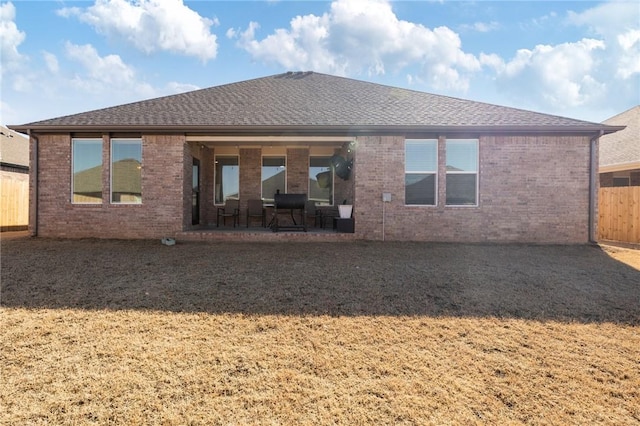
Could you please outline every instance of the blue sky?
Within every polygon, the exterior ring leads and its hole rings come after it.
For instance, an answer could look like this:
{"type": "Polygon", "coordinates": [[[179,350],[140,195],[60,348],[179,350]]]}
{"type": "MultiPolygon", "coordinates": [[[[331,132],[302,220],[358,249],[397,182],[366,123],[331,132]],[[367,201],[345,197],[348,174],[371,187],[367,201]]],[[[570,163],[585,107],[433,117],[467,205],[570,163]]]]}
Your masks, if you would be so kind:
{"type": "Polygon", "coordinates": [[[636,1],[472,1],[430,1],[336,0],[332,2],[312,1],[195,1],[167,0],[22,1],[0,2],[0,25],[1,65],[0,124],[19,124],[290,71],[315,71],[422,91],[599,122],[640,103],[640,3],[636,1]]]}

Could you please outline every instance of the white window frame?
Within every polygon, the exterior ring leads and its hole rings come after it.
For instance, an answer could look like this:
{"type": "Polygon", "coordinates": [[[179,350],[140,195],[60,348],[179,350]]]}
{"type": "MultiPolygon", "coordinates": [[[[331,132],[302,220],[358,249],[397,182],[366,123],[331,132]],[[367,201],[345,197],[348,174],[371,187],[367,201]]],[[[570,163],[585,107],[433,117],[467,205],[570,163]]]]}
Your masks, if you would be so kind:
{"type": "Polygon", "coordinates": [[[419,139],[405,139],[404,151],[405,159],[405,171],[404,176],[405,198],[404,202],[405,206],[418,207],[436,207],[438,204],[439,172],[438,174],[439,160],[439,140],[434,138],[421,138],[419,139]],[[434,175],[434,204],[407,204],[406,195],[406,174],[411,174],[434,175]],[[407,169],[406,148],[407,144],[417,144],[420,142],[430,142],[435,144],[435,170],[431,171],[427,170],[409,171],[407,169]]]}
{"type": "Polygon", "coordinates": [[[234,198],[226,197],[233,200],[239,200],[240,198],[240,156],[236,153],[232,154],[218,154],[214,155],[214,171],[213,192],[214,190],[213,196],[214,204],[219,206],[225,204],[226,199],[223,199],[222,202],[217,202],[216,197],[216,192],[215,194],[216,189],[217,179],[217,159],[220,157],[236,157],[237,161],[238,173],[238,196],[234,198]]]}
{"type": "Polygon", "coordinates": [[[261,177],[260,181],[261,191],[261,199],[268,202],[273,202],[273,198],[267,198],[263,193],[263,180],[264,182],[262,171],[263,173],[264,162],[264,158],[284,158],[284,171],[285,169],[284,178],[284,189],[282,193],[286,193],[287,191],[288,180],[287,177],[287,171],[288,159],[286,154],[273,154],[269,155],[261,155],[261,177]]]}
{"type": "MultiPolygon", "coordinates": [[[[101,148],[100,153],[100,166],[104,168],[102,151],[103,147],[103,138],[72,138],[71,149],[71,190],[70,199],[72,204],[79,205],[98,205],[102,204],[102,195],[99,201],[91,202],[80,202],[74,200],[75,196],[75,175],[74,171],[75,161],[75,143],[99,143],[101,148]]],[[[102,172],[101,174],[100,183],[101,195],[104,190],[102,183],[102,172]]]]}
{"type": "Polygon", "coordinates": [[[479,169],[480,146],[479,139],[475,138],[467,138],[465,139],[445,139],[445,161],[448,152],[447,148],[447,144],[452,143],[462,143],[475,142],[476,146],[476,157],[475,161],[476,171],[446,171],[446,176],[453,175],[476,175],[475,184],[475,204],[447,204],[447,195],[445,191],[445,207],[462,208],[473,208],[479,206],[479,175],[480,167],[479,169]]]}
{"type": "Polygon", "coordinates": [[[110,179],[109,198],[110,204],[115,205],[143,205],[142,184],[142,178],[143,150],[143,143],[142,138],[111,138],[110,141],[110,157],[109,162],[110,172],[109,181],[110,179]],[[140,145],[140,180],[141,178],[140,201],[138,202],[115,202],[113,196],[113,167],[114,163],[113,158],[113,149],[115,144],[116,146],[118,142],[122,142],[125,141],[131,142],[134,141],[138,141],[140,145]]]}

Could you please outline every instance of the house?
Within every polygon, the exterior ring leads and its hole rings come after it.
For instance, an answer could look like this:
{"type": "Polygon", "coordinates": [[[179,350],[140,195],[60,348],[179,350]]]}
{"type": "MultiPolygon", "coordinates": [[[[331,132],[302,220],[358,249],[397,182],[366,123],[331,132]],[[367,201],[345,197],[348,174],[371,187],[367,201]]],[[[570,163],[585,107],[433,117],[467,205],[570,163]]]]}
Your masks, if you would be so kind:
{"type": "Polygon", "coordinates": [[[28,226],[29,212],[29,140],[23,135],[0,125],[0,231],[9,231],[26,230],[28,226]]]}
{"type": "Polygon", "coordinates": [[[640,244],[640,104],[605,121],[604,124],[620,126],[625,125],[625,129],[615,133],[603,136],[600,140],[599,159],[600,185],[598,215],[598,240],[637,245],[640,244]]]}
{"type": "Polygon", "coordinates": [[[640,104],[603,122],[604,124],[616,126],[627,126],[624,130],[600,138],[599,160],[600,180],[600,187],[636,186],[640,186],[640,104]]]}
{"type": "Polygon", "coordinates": [[[320,205],[352,204],[355,226],[352,239],[475,242],[585,243],[595,239],[597,195],[597,139],[623,128],[398,88],[312,72],[291,72],[11,127],[30,135],[32,152],[30,233],[48,237],[149,238],[186,235],[216,223],[216,209],[228,198],[238,197],[243,215],[249,198],[273,202],[273,192],[314,194],[320,205]],[[326,191],[309,188],[311,182],[321,183],[326,191]]]}

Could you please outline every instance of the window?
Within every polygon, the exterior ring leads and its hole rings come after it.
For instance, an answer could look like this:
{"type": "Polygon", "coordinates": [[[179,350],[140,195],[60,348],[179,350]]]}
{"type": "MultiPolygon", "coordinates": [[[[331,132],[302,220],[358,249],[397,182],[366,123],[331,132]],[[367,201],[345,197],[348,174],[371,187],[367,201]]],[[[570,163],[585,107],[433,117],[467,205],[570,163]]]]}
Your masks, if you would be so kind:
{"type": "Polygon", "coordinates": [[[427,139],[423,140],[405,140],[405,204],[410,205],[436,205],[437,181],[437,169],[438,165],[437,152],[438,142],[434,139],[427,139]]]}
{"type": "Polygon", "coordinates": [[[227,199],[239,199],[239,160],[238,156],[215,156],[215,173],[214,178],[215,204],[224,204],[227,199]]]}
{"type": "Polygon", "coordinates": [[[625,187],[630,186],[630,177],[628,176],[615,176],[614,174],[613,179],[613,187],[625,187]]]}
{"type": "Polygon", "coordinates": [[[102,139],[72,139],[72,162],[73,166],[72,189],[72,203],[81,204],[98,204],[102,202],[102,139]]]}
{"type": "Polygon", "coordinates": [[[262,157],[262,198],[267,201],[274,201],[273,195],[277,192],[286,193],[286,157],[262,157]]]}
{"type": "Polygon", "coordinates": [[[478,140],[473,139],[471,140],[446,140],[446,204],[454,206],[477,206],[478,178],[478,140]]]}
{"type": "Polygon", "coordinates": [[[139,139],[111,139],[111,202],[115,204],[138,204],[142,203],[141,182],[142,156],[142,141],[139,139]]]}
{"type": "Polygon", "coordinates": [[[613,186],[630,186],[631,184],[631,176],[629,172],[614,172],[613,175],[613,186]]]}
{"type": "Polygon", "coordinates": [[[309,162],[309,187],[308,196],[309,200],[315,201],[316,205],[333,205],[333,172],[331,166],[331,157],[310,157],[309,162]]]}

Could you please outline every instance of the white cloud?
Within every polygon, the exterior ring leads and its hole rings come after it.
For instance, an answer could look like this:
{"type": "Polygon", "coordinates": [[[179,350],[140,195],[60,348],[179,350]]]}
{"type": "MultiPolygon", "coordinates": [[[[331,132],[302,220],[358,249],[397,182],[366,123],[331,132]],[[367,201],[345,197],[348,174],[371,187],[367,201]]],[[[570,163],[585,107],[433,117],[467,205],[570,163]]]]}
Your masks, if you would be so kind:
{"type": "Polygon", "coordinates": [[[617,41],[622,53],[619,60],[616,75],[624,79],[628,79],[634,74],[640,74],[640,30],[632,29],[624,33],[617,35],[617,41]]]}
{"type": "Polygon", "coordinates": [[[10,2],[4,4],[0,4],[0,50],[1,72],[3,75],[8,71],[12,71],[19,67],[28,59],[18,51],[19,45],[25,40],[26,36],[24,32],[19,30],[15,22],[16,13],[15,6],[10,2]]]}
{"type": "Polygon", "coordinates": [[[136,73],[134,69],[124,63],[118,55],[109,55],[101,57],[92,45],[77,45],[67,42],[65,48],[67,57],[81,66],[82,74],[77,73],[70,83],[81,91],[95,94],[108,93],[114,97],[115,92],[126,93],[132,92],[144,96],[153,95],[153,90],[148,84],[137,82],[136,73]]]}
{"type": "Polygon", "coordinates": [[[618,2],[614,1],[598,5],[581,13],[568,12],[563,24],[585,27],[592,37],[551,45],[538,45],[533,48],[518,50],[511,59],[506,60],[494,54],[480,54],[480,63],[495,71],[496,87],[521,105],[564,115],[589,109],[625,110],[629,105],[638,103],[640,64],[640,30],[636,27],[640,17],[640,9],[631,2],[618,2]]]}
{"type": "Polygon", "coordinates": [[[568,12],[567,23],[578,26],[585,26],[603,39],[607,45],[607,60],[611,65],[610,71],[618,77],[627,80],[640,73],[640,30],[638,26],[640,19],[640,8],[635,1],[611,1],[594,7],[581,13],[568,12]]]}
{"type": "Polygon", "coordinates": [[[136,69],[125,63],[119,55],[111,54],[102,56],[91,44],[78,45],[67,41],[64,45],[64,53],[58,57],[48,52],[43,52],[43,61],[46,67],[29,73],[14,73],[11,89],[7,91],[2,108],[3,120],[15,123],[32,121],[130,102],[197,89],[194,85],[170,82],[162,87],[153,87],[138,75],[136,69]],[[35,95],[39,102],[32,102],[35,95]]]}
{"type": "Polygon", "coordinates": [[[100,33],[109,37],[122,38],[126,40],[138,49],[146,53],[150,53],[161,50],[173,52],[188,56],[194,56],[205,62],[216,57],[217,53],[217,36],[210,32],[210,27],[219,24],[217,18],[211,19],[203,17],[183,4],[182,0],[140,0],[136,1],[126,0],[96,0],[94,5],[85,9],[76,8],[65,8],[58,11],[59,15],[65,17],[76,16],[82,21],[92,26],[100,33]]]}
{"type": "Polygon", "coordinates": [[[494,21],[489,22],[477,22],[473,24],[466,24],[461,26],[461,29],[475,31],[484,33],[496,30],[501,27],[499,23],[494,21]]]}
{"type": "Polygon", "coordinates": [[[558,108],[567,108],[580,106],[600,98],[606,86],[595,77],[599,63],[596,58],[596,52],[605,49],[605,45],[601,40],[587,39],[574,43],[565,43],[553,46],[547,45],[538,45],[533,50],[524,49],[518,50],[515,56],[510,60],[505,62],[494,55],[484,55],[480,57],[483,64],[490,66],[496,70],[498,81],[502,88],[508,87],[512,95],[523,96],[528,93],[530,98],[540,98],[545,104],[558,108]]]}
{"type": "Polygon", "coordinates": [[[28,73],[17,73],[13,75],[11,87],[14,91],[23,93],[27,93],[31,91],[33,87],[35,80],[32,74],[28,73]]]}
{"type": "Polygon", "coordinates": [[[634,48],[638,49],[636,45],[637,45],[640,40],[640,30],[636,29],[631,29],[625,33],[617,35],[617,38],[620,45],[624,50],[630,50],[634,48]]]}
{"type": "Polygon", "coordinates": [[[229,28],[226,33],[226,37],[232,39],[236,37],[238,33],[237,33],[236,29],[232,28],[229,28]]]}
{"type": "Polygon", "coordinates": [[[313,15],[297,16],[290,21],[290,27],[278,29],[261,40],[255,38],[260,25],[252,21],[245,31],[228,30],[227,37],[238,37],[238,45],[247,51],[255,60],[278,65],[288,69],[304,69],[343,75],[355,75],[363,72],[372,75],[384,74],[390,70],[395,71],[417,64],[421,70],[420,75],[415,75],[411,79],[427,81],[436,89],[450,89],[463,91],[468,88],[471,75],[480,70],[480,62],[476,57],[463,51],[459,35],[447,27],[439,27],[432,30],[422,25],[398,19],[388,1],[336,0],[331,5],[330,11],[320,16],[313,15]]]}
{"type": "Polygon", "coordinates": [[[77,45],[67,42],[65,48],[68,57],[81,65],[89,74],[91,79],[109,84],[127,83],[133,80],[134,73],[133,69],[124,64],[119,55],[108,55],[101,58],[95,48],[89,44],[83,45],[77,45]]]}
{"type": "Polygon", "coordinates": [[[569,11],[566,20],[568,24],[579,26],[588,26],[594,33],[606,38],[610,38],[621,32],[626,32],[628,29],[637,28],[640,16],[640,9],[636,1],[608,1],[579,13],[569,11]]]}
{"type": "Polygon", "coordinates": [[[59,70],[59,63],[57,57],[53,54],[47,51],[43,52],[43,58],[45,62],[45,64],[47,68],[50,72],[56,74],[59,70]]]}
{"type": "Polygon", "coordinates": [[[170,93],[174,94],[187,92],[197,90],[201,88],[199,86],[187,83],[171,82],[170,81],[167,85],[167,91],[170,93]]]}
{"type": "Polygon", "coordinates": [[[550,24],[552,22],[556,20],[557,16],[556,12],[550,12],[550,13],[542,16],[533,18],[528,21],[520,23],[520,27],[524,30],[534,30],[547,28],[550,24]]]}
{"type": "Polygon", "coordinates": [[[13,124],[17,113],[15,109],[8,103],[1,99],[0,100],[0,124],[13,124]]]}

